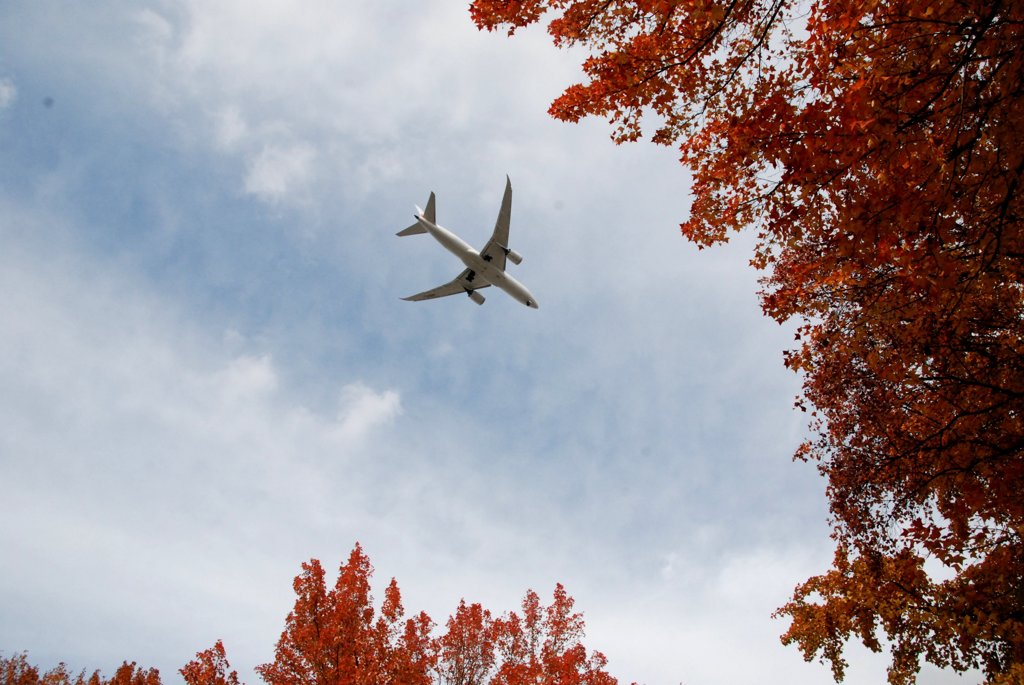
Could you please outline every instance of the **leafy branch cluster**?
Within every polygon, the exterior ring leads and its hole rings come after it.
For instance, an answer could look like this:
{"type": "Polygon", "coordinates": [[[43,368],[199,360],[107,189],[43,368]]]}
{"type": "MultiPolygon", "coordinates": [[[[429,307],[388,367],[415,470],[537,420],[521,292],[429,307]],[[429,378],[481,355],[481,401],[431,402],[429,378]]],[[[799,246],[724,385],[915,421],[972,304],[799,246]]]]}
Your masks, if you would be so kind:
{"type": "Polygon", "coordinates": [[[139,667],[133,662],[124,662],[115,672],[114,676],[108,679],[102,676],[99,671],[94,671],[87,676],[85,670],[73,675],[63,662],[48,671],[42,672],[35,666],[29,663],[25,652],[7,657],[0,656],[0,685],[161,685],[159,673],[156,669],[146,669],[139,667]]]}

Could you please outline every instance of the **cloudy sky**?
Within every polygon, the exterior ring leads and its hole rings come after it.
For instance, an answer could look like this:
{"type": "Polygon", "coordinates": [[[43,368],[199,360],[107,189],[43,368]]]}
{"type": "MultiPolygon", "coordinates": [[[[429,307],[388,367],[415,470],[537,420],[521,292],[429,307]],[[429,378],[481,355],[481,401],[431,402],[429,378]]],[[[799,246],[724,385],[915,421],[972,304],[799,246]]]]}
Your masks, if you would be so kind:
{"type": "MultiPolygon", "coordinates": [[[[791,406],[800,381],[781,365],[793,333],[760,315],[748,237],[700,253],[677,233],[690,201],[687,175],[670,151],[645,144],[615,148],[603,121],[566,125],[547,118],[547,104],[578,75],[579,54],[555,51],[541,29],[515,37],[478,33],[460,1],[202,0],[84,3],[39,0],[0,3],[0,622],[0,651],[28,650],[32,662],[111,671],[124,659],[159,668],[169,684],[194,653],[223,638],[232,664],[254,685],[253,666],[269,660],[292,602],[291,579],[311,556],[335,568],[358,539],[374,562],[378,587],[396,576],[408,609],[424,609],[441,624],[463,596],[498,613],[515,608],[528,587],[546,597],[562,581],[587,618],[587,646],[605,651],[614,676],[650,684],[831,683],[829,671],[777,642],[786,625],[769,617],[799,581],[826,568],[831,555],[822,483],[812,466],[790,462],[805,422],[791,406]],[[426,236],[394,237],[434,190],[440,222],[481,247],[492,229],[507,173],[513,182],[512,244],[526,259],[511,270],[539,298],[540,310],[527,309],[493,288],[482,308],[461,297],[415,304],[398,298],[450,280],[462,267],[426,236]]],[[[848,683],[883,680],[885,660],[854,649],[848,683]]],[[[954,682],[927,670],[923,682],[954,682]]]]}

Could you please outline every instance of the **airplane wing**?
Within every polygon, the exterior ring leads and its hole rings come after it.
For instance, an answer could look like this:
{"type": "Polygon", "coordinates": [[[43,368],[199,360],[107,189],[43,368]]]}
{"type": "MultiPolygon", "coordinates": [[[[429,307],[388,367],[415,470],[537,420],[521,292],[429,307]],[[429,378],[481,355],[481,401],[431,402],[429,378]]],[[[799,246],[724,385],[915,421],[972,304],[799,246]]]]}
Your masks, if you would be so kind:
{"type": "Polygon", "coordinates": [[[511,209],[512,189],[510,180],[507,176],[507,182],[500,210],[496,222],[493,234],[480,253],[484,259],[491,262],[500,270],[505,270],[509,236],[509,232],[511,209]]]}
{"type": "Polygon", "coordinates": [[[439,298],[456,294],[462,294],[489,286],[490,284],[476,275],[472,270],[466,269],[460,275],[450,282],[434,288],[402,299],[408,301],[419,301],[439,298]]]}

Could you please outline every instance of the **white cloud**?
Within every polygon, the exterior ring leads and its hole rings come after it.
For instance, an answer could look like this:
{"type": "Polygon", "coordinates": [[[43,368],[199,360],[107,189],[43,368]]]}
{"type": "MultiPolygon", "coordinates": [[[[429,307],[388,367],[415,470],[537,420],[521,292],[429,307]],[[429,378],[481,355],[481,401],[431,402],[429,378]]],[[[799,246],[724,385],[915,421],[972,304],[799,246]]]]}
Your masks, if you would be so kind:
{"type": "Polygon", "coordinates": [[[214,385],[218,387],[219,394],[227,399],[230,404],[236,404],[240,401],[244,401],[264,398],[277,389],[278,383],[277,375],[269,355],[263,355],[258,357],[243,356],[229,360],[226,367],[217,372],[212,378],[214,385]]]}
{"type": "Polygon", "coordinates": [[[218,110],[214,115],[215,127],[215,140],[217,147],[227,150],[236,149],[250,134],[249,127],[237,106],[227,105],[218,110]]]}
{"type": "Polygon", "coordinates": [[[379,393],[361,383],[351,383],[342,389],[340,398],[339,423],[339,437],[348,442],[360,440],[376,427],[388,423],[400,414],[401,410],[400,396],[396,391],[390,390],[379,393]]]}
{"type": "Polygon", "coordinates": [[[5,109],[11,106],[15,101],[17,97],[17,89],[14,83],[10,78],[0,77],[0,109],[5,109]]]}
{"type": "Polygon", "coordinates": [[[250,162],[244,185],[247,192],[269,202],[279,202],[288,198],[294,201],[306,197],[307,185],[311,179],[313,163],[316,157],[315,151],[308,143],[296,143],[287,145],[267,145],[250,162]]]}
{"type": "MultiPolygon", "coordinates": [[[[409,5],[313,0],[298,13],[291,4],[275,0],[258,4],[226,0],[215,2],[192,1],[137,11],[137,26],[146,39],[139,41],[139,58],[161,76],[150,87],[154,98],[182,120],[180,127],[189,136],[207,136],[212,147],[241,160],[246,169],[245,189],[274,205],[294,199],[290,190],[301,185],[340,189],[350,197],[361,197],[407,168],[431,168],[433,174],[471,175],[475,160],[489,160],[499,154],[499,169],[523,157],[524,122],[547,121],[546,106],[576,71],[574,60],[553,50],[543,33],[528,31],[509,42],[476,30],[464,5],[437,1],[409,5]],[[294,141],[315,141],[315,158],[300,144],[280,140],[280,130],[289,131],[294,141]]],[[[567,164],[556,153],[544,162],[567,164]]]]}

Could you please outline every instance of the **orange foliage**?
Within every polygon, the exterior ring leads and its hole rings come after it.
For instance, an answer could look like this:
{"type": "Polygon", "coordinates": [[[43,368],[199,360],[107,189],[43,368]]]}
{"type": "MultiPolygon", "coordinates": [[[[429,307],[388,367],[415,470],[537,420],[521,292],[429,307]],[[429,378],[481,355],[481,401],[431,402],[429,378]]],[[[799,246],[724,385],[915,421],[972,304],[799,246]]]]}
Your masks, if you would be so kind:
{"type": "Polygon", "coordinates": [[[447,632],[437,641],[438,657],[437,671],[442,681],[448,685],[484,685],[492,671],[496,662],[494,625],[490,612],[477,603],[467,606],[463,599],[447,624],[447,632]]]}
{"type": "Polygon", "coordinates": [[[513,612],[495,622],[494,633],[502,662],[492,683],[496,685],[532,685],[536,683],[557,683],[561,685],[614,685],[617,681],[604,671],[606,660],[603,654],[595,651],[589,655],[580,641],[583,637],[584,623],[581,614],[572,612],[574,602],[567,594],[561,584],[556,584],[553,603],[548,607],[542,607],[537,594],[530,589],[522,600],[522,617],[513,612]]]}
{"type": "Polygon", "coordinates": [[[65,664],[61,663],[52,669],[41,674],[38,668],[28,663],[26,654],[22,653],[7,658],[0,656],[0,685],[161,685],[158,669],[145,669],[136,666],[135,662],[124,662],[110,679],[103,678],[97,670],[87,677],[83,671],[74,676],[69,673],[65,664]]]}
{"type": "Polygon", "coordinates": [[[383,682],[428,683],[432,657],[427,636],[431,628],[430,619],[424,614],[402,623],[403,609],[397,585],[393,579],[387,590],[380,615],[376,619],[370,592],[370,579],[373,569],[369,559],[357,543],[346,564],[341,565],[334,588],[327,590],[323,568],[316,559],[302,565],[303,573],[296,577],[293,586],[298,597],[293,610],[286,619],[286,627],[278,643],[273,662],[257,667],[257,672],[271,685],[376,685],[383,682]]]}
{"type": "Polygon", "coordinates": [[[187,685],[239,685],[239,680],[236,671],[229,671],[230,667],[223,644],[219,639],[213,647],[196,654],[196,658],[187,664],[179,670],[187,685]]]}
{"type": "MultiPolygon", "coordinates": [[[[22,653],[9,657],[0,657],[0,685],[38,685],[40,681],[40,674],[38,669],[28,663],[26,654],[22,653]]],[[[63,663],[59,668],[64,669],[63,663]]]]}
{"type": "Polygon", "coordinates": [[[145,669],[136,666],[135,662],[124,662],[115,672],[114,676],[110,680],[103,683],[103,685],[161,685],[158,669],[145,669]]]}
{"type": "Polygon", "coordinates": [[[837,549],[833,569],[800,585],[780,613],[793,621],[783,640],[831,662],[837,679],[843,675],[842,645],[854,636],[873,649],[891,648],[890,682],[913,682],[920,659],[958,670],[982,667],[992,681],[1020,676],[1024,662],[1024,292],[1024,194],[1024,4],[1002,0],[822,0],[809,4],[783,0],[473,0],[470,13],[481,28],[514,30],[552,14],[548,29],[557,45],[587,47],[586,82],[569,86],[550,108],[554,116],[571,122],[592,114],[611,120],[616,142],[638,140],[649,121],[654,142],[676,146],[693,174],[693,208],[681,231],[701,247],[727,241],[730,232],[752,227],[760,238],[751,263],[763,271],[763,310],[777,320],[800,319],[799,348],[787,354],[787,365],[804,375],[803,407],[810,407],[817,437],[799,448],[798,458],[815,460],[826,477],[837,549]]]}
{"type": "MultiPolygon", "coordinates": [[[[297,599],[276,649],[275,660],[256,669],[270,685],[332,685],[393,683],[429,685],[435,681],[447,685],[614,685],[617,681],[604,671],[605,658],[597,651],[588,656],[581,642],[584,624],[581,614],[571,612],[573,601],[558,584],[553,605],[542,609],[536,594],[529,591],[523,603],[523,619],[513,612],[494,621],[488,611],[478,604],[467,605],[464,600],[448,620],[445,634],[433,636],[434,622],[424,612],[403,621],[404,611],[397,582],[391,579],[378,616],[370,592],[371,563],[357,543],[346,564],[342,565],[334,589],[327,590],[323,569],[316,559],[302,565],[303,571],[294,581],[297,599]]],[[[188,685],[226,685],[215,679],[187,680],[188,685]]],[[[228,667],[225,659],[220,674],[228,667]]]]}

